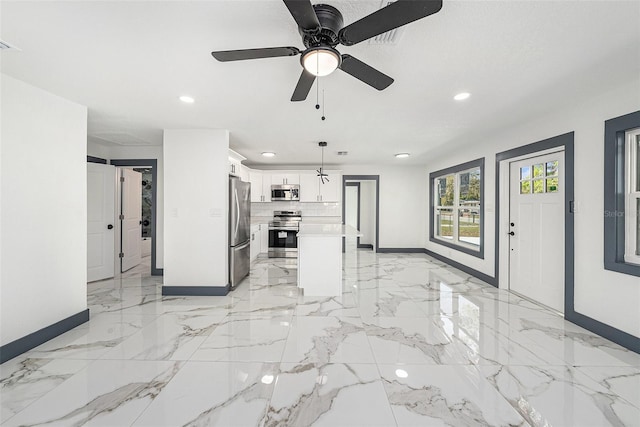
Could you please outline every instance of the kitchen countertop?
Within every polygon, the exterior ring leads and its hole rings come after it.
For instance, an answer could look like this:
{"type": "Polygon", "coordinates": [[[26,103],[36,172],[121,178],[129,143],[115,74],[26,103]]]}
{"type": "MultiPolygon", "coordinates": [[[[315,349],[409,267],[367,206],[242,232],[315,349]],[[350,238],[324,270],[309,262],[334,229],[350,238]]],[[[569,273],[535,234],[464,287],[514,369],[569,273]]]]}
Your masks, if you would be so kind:
{"type": "Polygon", "coordinates": [[[358,230],[348,225],[340,224],[315,224],[301,223],[299,232],[297,234],[298,237],[357,237],[362,235],[358,230]]]}

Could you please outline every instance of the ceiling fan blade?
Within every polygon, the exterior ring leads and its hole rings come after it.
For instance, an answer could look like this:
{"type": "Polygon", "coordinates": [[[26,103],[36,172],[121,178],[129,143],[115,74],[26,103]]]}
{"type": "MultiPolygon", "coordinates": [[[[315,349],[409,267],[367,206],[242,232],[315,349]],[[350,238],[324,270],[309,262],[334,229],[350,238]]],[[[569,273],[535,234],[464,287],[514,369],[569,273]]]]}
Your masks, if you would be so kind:
{"type": "Polygon", "coordinates": [[[340,69],[345,72],[378,90],[384,90],[395,81],[392,78],[350,55],[344,54],[342,57],[342,62],[340,66],[340,69]]]}
{"type": "Polygon", "coordinates": [[[320,31],[320,24],[314,9],[310,1],[308,0],[283,0],[286,6],[296,22],[298,26],[302,28],[305,32],[314,33],[320,31]]]}
{"type": "Polygon", "coordinates": [[[316,77],[312,74],[303,69],[302,73],[292,96],[291,101],[302,101],[306,99],[309,92],[314,82],[316,77]]]}
{"type": "Polygon", "coordinates": [[[242,60],[256,59],[276,57],[295,56],[299,54],[300,50],[295,47],[274,47],[270,48],[262,48],[237,50],[219,51],[215,51],[211,53],[214,58],[219,61],[224,62],[242,60]]]}
{"type": "Polygon", "coordinates": [[[343,28],[339,33],[339,39],[341,44],[348,46],[356,44],[373,37],[438,12],[442,7],[442,0],[398,0],[385,7],[343,28]]]}

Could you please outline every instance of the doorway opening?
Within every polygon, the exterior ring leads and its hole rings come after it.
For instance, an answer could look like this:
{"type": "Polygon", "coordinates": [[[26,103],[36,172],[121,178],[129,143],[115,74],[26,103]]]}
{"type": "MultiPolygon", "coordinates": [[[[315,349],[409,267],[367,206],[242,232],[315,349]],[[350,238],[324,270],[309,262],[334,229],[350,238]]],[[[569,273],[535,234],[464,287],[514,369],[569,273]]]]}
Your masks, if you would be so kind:
{"type": "MultiPolygon", "coordinates": [[[[141,261],[130,269],[130,265],[134,260],[130,260],[128,264],[120,264],[120,259],[116,260],[116,271],[126,271],[130,274],[139,272],[154,275],[163,275],[163,269],[157,267],[157,193],[158,175],[156,159],[112,159],[110,164],[131,172],[140,178],[136,189],[135,198],[139,197],[140,203],[139,209],[135,208],[136,219],[133,215],[121,220],[123,227],[119,230],[120,234],[116,233],[116,249],[123,248],[123,262],[127,257],[127,249],[124,242],[129,242],[129,252],[140,253],[141,261]],[[129,239],[123,234],[127,232],[124,225],[128,220],[129,239]],[[118,236],[126,237],[124,240],[118,236]],[[137,240],[133,237],[137,234],[137,240]],[[136,220],[140,224],[135,224],[136,220]]],[[[119,206],[124,206],[126,195],[122,193],[116,199],[124,203],[119,206]]],[[[126,215],[118,209],[118,215],[126,215]]]]}
{"type": "Polygon", "coordinates": [[[343,175],[342,219],[344,224],[352,226],[360,231],[361,237],[357,237],[356,248],[359,250],[372,250],[378,253],[379,245],[379,175],[343,175]]]}

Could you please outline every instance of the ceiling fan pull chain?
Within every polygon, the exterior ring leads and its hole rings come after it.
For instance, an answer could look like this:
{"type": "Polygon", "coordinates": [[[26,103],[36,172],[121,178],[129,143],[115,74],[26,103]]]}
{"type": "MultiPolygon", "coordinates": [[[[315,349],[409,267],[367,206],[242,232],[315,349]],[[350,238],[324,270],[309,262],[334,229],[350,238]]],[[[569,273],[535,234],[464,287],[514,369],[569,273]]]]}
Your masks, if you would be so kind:
{"type": "Polygon", "coordinates": [[[322,116],[321,118],[323,121],[326,120],[325,113],[325,92],[323,88],[323,97],[322,112],[322,116]]]}
{"type": "Polygon", "coordinates": [[[316,103],[315,107],[318,111],[320,109],[319,100],[319,89],[320,79],[318,76],[316,79],[316,103]]]}

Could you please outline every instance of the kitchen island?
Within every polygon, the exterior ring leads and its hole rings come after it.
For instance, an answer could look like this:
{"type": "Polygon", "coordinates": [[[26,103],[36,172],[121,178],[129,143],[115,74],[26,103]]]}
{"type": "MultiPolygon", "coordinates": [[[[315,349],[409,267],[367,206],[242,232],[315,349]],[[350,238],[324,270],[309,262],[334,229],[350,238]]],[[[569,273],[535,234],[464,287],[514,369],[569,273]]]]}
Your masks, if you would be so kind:
{"type": "Polygon", "coordinates": [[[301,223],[298,233],[298,287],[303,290],[304,296],[337,296],[342,295],[342,237],[357,237],[362,235],[355,228],[341,224],[307,224],[301,223]]]}

